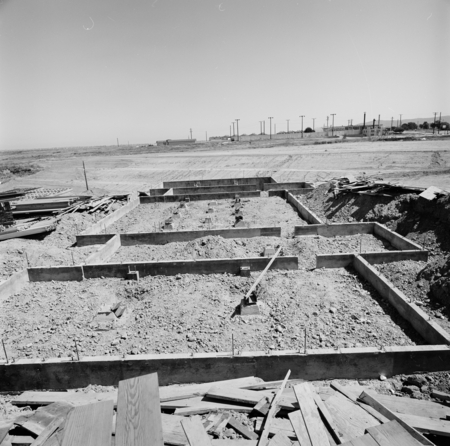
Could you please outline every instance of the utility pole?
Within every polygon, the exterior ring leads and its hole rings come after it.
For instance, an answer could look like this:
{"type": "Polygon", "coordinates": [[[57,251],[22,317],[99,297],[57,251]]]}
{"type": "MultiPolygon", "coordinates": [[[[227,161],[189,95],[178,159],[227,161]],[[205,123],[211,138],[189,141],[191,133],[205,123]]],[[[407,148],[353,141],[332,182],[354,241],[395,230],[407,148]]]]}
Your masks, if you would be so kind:
{"type": "Polygon", "coordinates": [[[263,122],[263,133],[266,134],[265,131],[265,119],[263,122]]]}
{"type": "Polygon", "coordinates": [[[378,115],[378,127],[380,127],[380,115],[378,115]]]}
{"type": "Polygon", "coordinates": [[[366,119],[366,112],[364,112],[363,128],[364,131],[366,119]]]}
{"type": "Polygon", "coordinates": [[[312,118],[313,122],[313,130],[315,130],[315,119],[317,118],[312,118]]]}
{"type": "Polygon", "coordinates": [[[438,123],[439,121],[438,133],[439,135],[440,131],[441,119],[441,111],[440,114],[439,120],[438,123]]]}
{"type": "Polygon", "coordinates": [[[231,124],[230,127],[230,139],[232,137],[231,128],[231,124]]]}
{"type": "Polygon", "coordinates": [[[300,116],[302,120],[301,127],[301,136],[303,139],[303,119],[305,116],[306,115],[302,115],[300,116]]]}
{"type": "Polygon", "coordinates": [[[391,117],[391,129],[392,131],[393,123],[393,117],[391,117]]]}
{"type": "Polygon", "coordinates": [[[206,143],[208,140],[207,131],[206,133],[205,131],[206,139],[206,143]]]}
{"type": "Polygon", "coordinates": [[[276,135],[276,124],[274,124],[274,135],[276,135]]]}
{"type": "Polygon", "coordinates": [[[86,186],[86,190],[89,191],[88,182],[86,173],[85,164],[83,160],[83,167],[85,180],[86,186]]]}
{"type": "Polygon", "coordinates": [[[273,117],[268,117],[268,118],[270,121],[270,138],[268,139],[272,139],[272,135],[271,130],[272,129],[271,124],[273,117]]]}
{"type": "Polygon", "coordinates": [[[117,147],[119,147],[119,141],[117,137],[117,147]]]}
{"type": "Polygon", "coordinates": [[[434,112],[434,116],[433,129],[433,135],[435,132],[435,125],[437,112],[434,112]]]}
{"type": "Polygon", "coordinates": [[[190,129],[190,139],[192,139],[192,129],[190,129]]]}
{"type": "Polygon", "coordinates": [[[236,119],[237,131],[237,139],[239,142],[239,129],[238,125],[240,124],[238,124],[240,119],[236,119]]]}
{"type": "Polygon", "coordinates": [[[334,114],[330,114],[333,116],[332,123],[332,135],[333,137],[334,125],[334,117],[336,114],[335,112],[334,114]]]}
{"type": "Polygon", "coordinates": [[[399,114],[400,118],[399,124],[400,128],[402,124],[401,117],[402,119],[402,114],[399,114]]]}
{"type": "Polygon", "coordinates": [[[235,136],[235,124],[236,123],[232,122],[233,130],[233,139],[235,136]]]}
{"type": "Polygon", "coordinates": [[[287,119],[286,122],[287,120],[287,133],[289,133],[289,121],[291,120],[287,119]]]}
{"type": "Polygon", "coordinates": [[[327,116],[327,129],[329,126],[329,116],[327,116]]]}

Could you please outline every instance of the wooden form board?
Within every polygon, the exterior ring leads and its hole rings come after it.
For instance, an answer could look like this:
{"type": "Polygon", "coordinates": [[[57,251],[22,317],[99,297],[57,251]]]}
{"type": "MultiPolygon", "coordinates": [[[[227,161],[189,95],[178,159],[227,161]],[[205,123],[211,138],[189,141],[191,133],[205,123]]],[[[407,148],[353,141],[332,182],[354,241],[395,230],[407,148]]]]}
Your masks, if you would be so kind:
{"type": "MultiPolygon", "coordinates": [[[[199,418],[195,417],[190,418],[184,418],[181,422],[183,428],[190,445],[191,446],[211,446],[209,438],[199,418]]],[[[152,444],[151,442],[146,444],[152,444]]]]}
{"type": "Polygon", "coordinates": [[[73,409],[68,418],[65,426],[62,446],[111,446],[113,407],[112,401],[104,401],[91,404],[80,406],[73,409]]]}
{"type": "Polygon", "coordinates": [[[378,445],[383,446],[421,446],[397,421],[390,421],[390,422],[377,426],[371,427],[367,429],[368,434],[371,435],[378,445]]]}
{"type": "Polygon", "coordinates": [[[158,375],[156,373],[151,374],[125,380],[119,382],[117,410],[116,437],[115,446],[145,446],[149,444],[156,446],[164,446],[162,429],[161,412],[159,396],[158,375]]]}

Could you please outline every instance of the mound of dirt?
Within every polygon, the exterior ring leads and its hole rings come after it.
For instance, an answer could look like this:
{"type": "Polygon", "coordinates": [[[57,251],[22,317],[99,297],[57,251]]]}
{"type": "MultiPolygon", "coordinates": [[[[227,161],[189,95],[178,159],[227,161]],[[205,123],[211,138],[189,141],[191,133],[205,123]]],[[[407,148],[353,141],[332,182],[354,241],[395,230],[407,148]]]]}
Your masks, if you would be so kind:
{"type": "Polygon", "coordinates": [[[207,236],[200,239],[197,239],[187,243],[183,251],[186,255],[187,258],[197,257],[207,259],[229,258],[238,257],[247,257],[246,251],[242,242],[238,240],[226,239],[219,236],[207,236]]]}
{"type": "Polygon", "coordinates": [[[429,258],[428,265],[418,273],[416,281],[425,280],[430,283],[428,294],[430,298],[437,300],[450,307],[450,195],[431,201],[426,200],[414,194],[406,194],[394,197],[359,195],[350,193],[338,195],[335,200],[333,194],[328,192],[328,185],[324,184],[320,186],[310,194],[299,197],[309,208],[325,221],[330,222],[374,221],[384,224],[389,228],[420,245],[429,252],[429,258]]]}

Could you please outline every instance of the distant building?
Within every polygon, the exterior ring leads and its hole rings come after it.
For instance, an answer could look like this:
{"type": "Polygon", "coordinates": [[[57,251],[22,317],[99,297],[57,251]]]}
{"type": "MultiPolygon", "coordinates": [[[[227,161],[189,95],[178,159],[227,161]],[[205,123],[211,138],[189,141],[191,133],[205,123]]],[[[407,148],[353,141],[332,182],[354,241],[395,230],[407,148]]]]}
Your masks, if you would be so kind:
{"type": "Polygon", "coordinates": [[[157,146],[167,145],[176,145],[191,144],[196,142],[196,139],[176,139],[178,140],[167,139],[167,140],[156,141],[157,146]]]}

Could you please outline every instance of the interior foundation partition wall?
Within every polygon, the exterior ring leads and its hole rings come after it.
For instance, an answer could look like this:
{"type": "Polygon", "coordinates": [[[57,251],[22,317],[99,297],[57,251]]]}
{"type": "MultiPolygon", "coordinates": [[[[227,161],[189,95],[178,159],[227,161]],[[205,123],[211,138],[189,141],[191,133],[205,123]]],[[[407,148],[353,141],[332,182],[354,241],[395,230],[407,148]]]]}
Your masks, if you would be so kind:
{"type": "Polygon", "coordinates": [[[112,238],[116,235],[114,234],[87,234],[89,235],[78,234],[77,236],[76,234],[76,239],[77,247],[81,247],[93,245],[102,245],[106,243],[112,238]]]}
{"type": "MultiPolygon", "coordinates": [[[[29,280],[33,282],[44,281],[80,281],[84,279],[105,278],[126,278],[130,269],[138,271],[140,277],[151,276],[169,276],[181,274],[219,274],[226,273],[240,275],[240,267],[247,266],[253,271],[262,271],[267,265],[271,258],[256,257],[254,258],[243,258],[200,260],[189,260],[154,262],[131,262],[118,264],[114,263],[93,264],[68,267],[36,267],[28,269],[29,280]]],[[[276,259],[272,265],[272,269],[291,270],[298,270],[298,256],[283,256],[276,259]]]]}
{"type": "Polygon", "coordinates": [[[450,344],[450,335],[441,327],[436,323],[430,320],[428,315],[416,305],[411,303],[409,299],[398,289],[382,275],[361,256],[355,254],[353,264],[356,271],[370,283],[373,285],[376,290],[394,306],[402,317],[411,323],[415,330],[430,344],[450,344]]]}
{"type": "Polygon", "coordinates": [[[104,245],[98,250],[89,256],[85,261],[86,264],[90,264],[103,263],[108,261],[115,253],[121,246],[121,238],[119,234],[116,234],[104,245]]]}
{"type": "Polygon", "coordinates": [[[264,183],[270,183],[277,182],[270,177],[243,177],[241,178],[211,179],[176,181],[168,181],[163,183],[163,188],[172,188],[195,187],[227,186],[244,185],[256,185],[258,190],[263,190],[264,183]]]}
{"type": "Polygon", "coordinates": [[[324,224],[312,211],[310,211],[307,207],[301,203],[289,192],[285,190],[285,195],[287,202],[291,204],[298,212],[301,217],[309,223],[314,224],[324,224]]]}
{"type": "Polygon", "coordinates": [[[298,182],[281,182],[279,183],[265,183],[264,186],[263,190],[265,191],[274,190],[287,190],[291,191],[293,189],[302,189],[308,186],[311,190],[312,186],[312,183],[298,182]]]}
{"type": "Polygon", "coordinates": [[[81,235],[98,234],[102,232],[106,232],[105,229],[110,225],[121,218],[140,204],[139,198],[133,198],[129,203],[123,206],[111,214],[107,216],[92,226],[81,233],[81,235]]]}
{"type": "Polygon", "coordinates": [[[242,198],[251,198],[260,197],[261,193],[258,191],[247,191],[240,192],[214,193],[195,194],[177,195],[168,195],[160,196],[140,197],[140,204],[158,203],[163,202],[168,203],[184,201],[188,197],[190,201],[201,201],[223,199],[234,199],[237,194],[242,198]]]}
{"type": "Polygon", "coordinates": [[[319,380],[332,379],[375,379],[381,375],[388,376],[415,373],[423,371],[429,372],[446,371],[450,362],[450,348],[444,345],[436,346],[387,347],[382,350],[370,347],[364,348],[353,348],[308,350],[306,355],[291,351],[273,351],[270,355],[263,352],[248,352],[233,356],[229,353],[197,353],[123,356],[81,357],[79,361],[73,361],[68,358],[58,358],[42,360],[23,359],[7,365],[4,361],[0,361],[0,391],[49,390],[59,390],[83,387],[90,385],[116,386],[118,381],[150,373],[158,372],[161,386],[175,383],[210,382],[212,377],[216,380],[223,380],[249,376],[257,376],[267,381],[278,380],[288,369],[292,370],[291,379],[319,380]]]}
{"type": "Polygon", "coordinates": [[[176,188],[172,188],[173,193],[171,195],[197,194],[212,193],[235,193],[239,194],[240,192],[249,191],[256,191],[259,189],[257,183],[253,184],[244,185],[220,186],[192,187],[176,188]]]}
{"type": "Polygon", "coordinates": [[[8,298],[13,295],[20,292],[23,287],[29,282],[28,272],[26,269],[21,271],[17,272],[12,275],[6,280],[0,283],[0,303],[8,298]]]}
{"type": "Polygon", "coordinates": [[[391,243],[391,245],[398,249],[405,250],[411,250],[424,249],[419,245],[411,241],[397,233],[390,230],[384,226],[378,223],[374,223],[374,234],[387,240],[391,243]]]}
{"type": "Polygon", "coordinates": [[[200,230],[194,231],[177,231],[163,232],[141,233],[129,233],[120,235],[121,246],[150,245],[162,245],[174,242],[185,242],[208,236],[218,236],[229,239],[240,238],[267,237],[281,237],[281,227],[263,227],[259,228],[245,228],[223,229],[200,230]]]}

